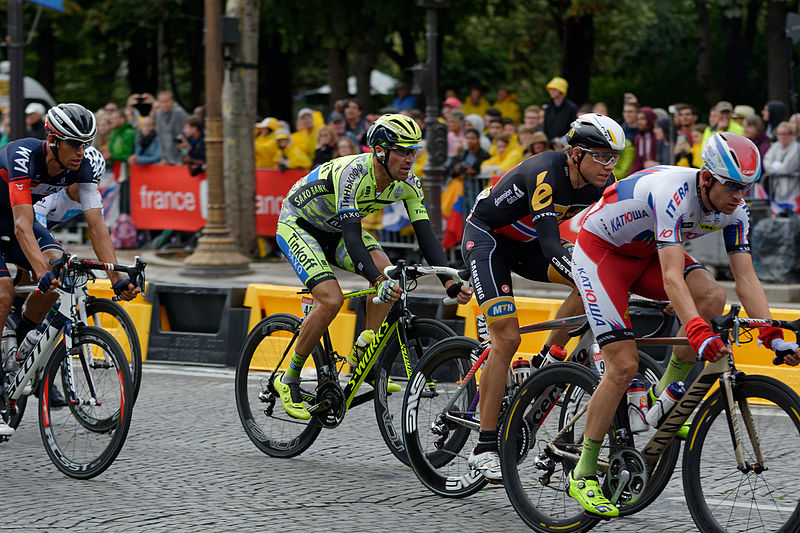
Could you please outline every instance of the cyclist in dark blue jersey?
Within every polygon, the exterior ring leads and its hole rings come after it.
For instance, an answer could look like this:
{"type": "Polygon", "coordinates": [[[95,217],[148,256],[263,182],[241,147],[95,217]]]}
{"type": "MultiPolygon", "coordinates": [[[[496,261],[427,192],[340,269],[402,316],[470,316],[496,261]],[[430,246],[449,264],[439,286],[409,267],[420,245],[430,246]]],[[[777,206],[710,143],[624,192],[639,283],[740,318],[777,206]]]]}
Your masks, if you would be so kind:
{"type": "MultiPolygon", "coordinates": [[[[105,170],[105,162],[101,154],[90,146],[97,130],[95,116],[79,104],[69,103],[56,105],[48,111],[45,126],[48,138],[44,141],[30,137],[14,141],[0,148],[0,175],[6,186],[0,186],[0,231],[2,254],[0,258],[0,329],[4,325],[14,297],[14,290],[6,262],[12,263],[32,271],[42,292],[50,292],[59,284],[50,270],[49,259],[57,257],[63,252],[61,246],[43,226],[34,220],[33,203],[73,184],[77,184],[79,200],[88,226],[90,239],[98,259],[103,262],[116,263],[116,256],[109,232],[102,218],[102,201],[98,188],[99,179],[105,170]]],[[[55,300],[55,294],[31,296],[16,332],[19,341],[44,318],[47,311],[55,300]]],[[[109,273],[114,291],[124,300],[132,300],[140,290],[117,273],[109,273]]],[[[16,371],[19,360],[4,353],[6,371],[16,371]]]]}

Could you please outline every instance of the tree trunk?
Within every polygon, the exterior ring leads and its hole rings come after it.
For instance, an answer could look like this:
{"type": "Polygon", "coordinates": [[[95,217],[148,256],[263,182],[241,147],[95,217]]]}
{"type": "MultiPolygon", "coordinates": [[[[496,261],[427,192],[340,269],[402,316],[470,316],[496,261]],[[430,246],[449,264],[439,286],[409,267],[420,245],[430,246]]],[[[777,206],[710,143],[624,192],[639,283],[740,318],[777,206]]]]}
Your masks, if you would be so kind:
{"type": "Polygon", "coordinates": [[[128,62],[128,82],[132,93],[139,93],[148,92],[154,95],[159,88],[158,84],[157,59],[157,51],[154,41],[144,32],[135,32],[131,38],[131,44],[127,51],[126,55],[128,62]]]}
{"type": "Polygon", "coordinates": [[[260,57],[258,73],[259,83],[259,101],[267,103],[264,116],[273,116],[279,119],[285,120],[290,124],[294,124],[293,107],[294,102],[292,92],[292,72],[290,58],[287,54],[281,51],[280,37],[268,35],[258,46],[262,53],[260,57]]]}
{"type": "Polygon", "coordinates": [[[362,110],[362,117],[368,113],[373,111],[372,106],[371,86],[370,79],[376,60],[374,44],[363,41],[358,44],[354,55],[353,64],[353,70],[356,78],[357,88],[357,93],[356,97],[362,110]]]}
{"type": "Polygon", "coordinates": [[[699,85],[709,103],[715,103],[720,100],[720,91],[717,89],[713,79],[713,68],[711,58],[711,49],[708,6],[704,0],[695,0],[695,4],[697,15],[697,25],[698,37],[696,74],[699,85]]]}
{"type": "Polygon", "coordinates": [[[570,98],[579,105],[589,100],[589,89],[593,60],[595,35],[593,14],[586,14],[579,17],[568,17],[562,21],[564,30],[563,35],[561,63],[561,73],[569,83],[568,93],[570,98]]]}
{"type": "Polygon", "coordinates": [[[349,97],[347,83],[348,74],[347,61],[347,48],[336,48],[332,47],[328,49],[327,59],[328,57],[328,83],[331,88],[330,101],[330,106],[333,107],[333,103],[337,100],[349,97]]]}
{"type": "Polygon", "coordinates": [[[761,0],[749,0],[746,9],[738,9],[739,16],[733,17],[722,15],[722,26],[725,43],[724,80],[722,97],[728,101],[737,102],[746,101],[748,93],[747,88],[747,78],[752,51],[753,39],[756,29],[756,19],[760,10],[761,0]]]}
{"type": "Polygon", "coordinates": [[[258,71],[248,65],[258,65],[258,36],[260,0],[227,0],[225,16],[239,18],[240,43],[233,51],[234,61],[244,66],[226,69],[223,84],[222,102],[223,126],[224,179],[226,192],[227,221],[230,234],[240,252],[246,256],[253,256],[256,248],[255,194],[254,145],[254,125],[257,121],[256,108],[258,71]]]}
{"type": "Polygon", "coordinates": [[[785,35],[787,8],[787,3],[779,0],[769,0],[767,10],[766,29],[768,72],[767,76],[768,90],[768,100],[780,100],[787,104],[787,108],[791,113],[795,111],[790,100],[790,83],[789,76],[794,73],[789,70],[789,44],[785,35]]]}

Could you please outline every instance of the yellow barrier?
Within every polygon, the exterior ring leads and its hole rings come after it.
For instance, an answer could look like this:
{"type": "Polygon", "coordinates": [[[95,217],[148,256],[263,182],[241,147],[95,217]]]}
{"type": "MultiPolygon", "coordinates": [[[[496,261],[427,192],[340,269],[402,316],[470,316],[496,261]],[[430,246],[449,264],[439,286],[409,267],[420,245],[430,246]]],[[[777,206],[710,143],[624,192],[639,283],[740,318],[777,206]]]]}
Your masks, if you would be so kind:
{"type": "MultiPolygon", "coordinates": [[[[250,308],[250,317],[248,330],[252,330],[255,325],[266,316],[278,313],[288,313],[299,317],[302,316],[302,296],[297,293],[301,288],[264,284],[250,284],[247,288],[243,305],[250,308]]],[[[355,332],[356,318],[355,312],[348,309],[349,301],[346,300],[338,314],[330,326],[329,330],[334,349],[340,354],[347,355],[352,347],[355,332]]],[[[288,366],[288,360],[284,360],[282,367],[288,366]]]]}
{"type": "MultiPolygon", "coordinates": [[[[141,295],[129,302],[123,301],[118,302],[126,311],[130,316],[136,329],[139,339],[141,347],[143,360],[147,360],[147,352],[149,344],[149,339],[151,320],[152,304],[148,302],[141,295]]],[[[92,296],[111,299],[114,294],[109,279],[98,279],[88,283],[89,292],[92,296]]],[[[111,324],[102,323],[102,327],[116,338],[123,346],[127,344],[127,340],[123,341],[125,335],[122,329],[111,324]]],[[[130,353],[126,348],[126,354],[130,361],[130,353]]]]}
{"type": "MultiPolygon", "coordinates": [[[[740,339],[741,346],[734,346],[734,353],[737,368],[748,374],[756,374],[770,376],[780,380],[800,394],[800,367],[776,366],[772,364],[773,352],[757,345],[757,332],[754,332],[753,338],[746,343],[744,338],[740,339]]],[[[562,302],[558,300],[533,298],[515,298],[518,311],[519,323],[523,325],[552,319],[562,302]]],[[[465,336],[477,338],[476,318],[481,313],[477,303],[473,300],[465,305],[459,305],[457,315],[465,318],[465,336]]],[[[518,355],[528,358],[541,350],[549,332],[524,334],[518,355]]],[[[791,321],[800,318],[800,310],[774,308],[770,310],[774,319],[791,321]]],[[[795,341],[793,333],[784,331],[786,339],[795,341]]],[[[726,306],[725,312],[729,312],[730,306],[726,306]]],[[[743,311],[740,316],[747,316],[743,311]]]]}

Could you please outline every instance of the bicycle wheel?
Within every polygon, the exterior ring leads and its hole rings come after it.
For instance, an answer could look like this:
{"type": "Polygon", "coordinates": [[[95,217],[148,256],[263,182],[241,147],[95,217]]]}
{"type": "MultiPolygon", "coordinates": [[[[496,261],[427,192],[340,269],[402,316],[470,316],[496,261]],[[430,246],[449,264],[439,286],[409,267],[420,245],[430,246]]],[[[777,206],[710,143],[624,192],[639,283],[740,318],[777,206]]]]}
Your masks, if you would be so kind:
{"type": "Polygon", "coordinates": [[[419,480],[430,490],[436,494],[447,497],[463,497],[473,494],[483,488],[487,482],[481,474],[467,467],[467,459],[477,442],[478,434],[477,426],[478,422],[476,398],[480,370],[464,387],[448,410],[447,406],[475,362],[480,351],[480,345],[476,340],[465,337],[454,337],[442,341],[433,346],[420,362],[414,372],[404,396],[402,427],[405,446],[410,464],[419,480]]]}
{"type": "MultiPolygon", "coordinates": [[[[239,357],[235,378],[235,394],[238,413],[246,433],[260,451],[274,457],[293,457],[305,451],[315,440],[323,427],[313,415],[310,420],[300,420],[290,417],[283,408],[279,397],[271,384],[276,374],[276,366],[282,357],[286,354],[282,367],[287,367],[294,347],[295,337],[302,322],[293,315],[280,313],[268,316],[256,325],[246,339],[239,357]]],[[[301,389],[311,397],[318,387],[316,371],[324,365],[322,345],[318,345],[312,352],[314,369],[307,362],[301,374],[301,389]]]]}
{"type": "Polygon", "coordinates": [[[701,405],[689,434],[683,460],[683,480],[688,507],[700,532],[747,532],[762,531],[790,533],[800,531],[800,495],[796,487],[797,464],[796,454],[800,444],[800,399],[790,387],[774,379],[764,376],[737,375],[733,393],[737,406],[738,433],[747,468],[739,471],[731,443],[731,432],[721,392],[718,390],[701,405]],[[763,456],[763,463],[759,463],[741,411],[747,405],[751,411],[755,434],[763,456]]]}
{"type": "Polygon", "coordinates": [[[101,473],[110,466],[123,447],[130,426],[132,407],[131,396],[132,384],[128,362],[118,344],[110,334],[98,328],[87,326],[81,328],[75,336],[75,346],[80,348],[75,355],[68,356],[65,350],[54,351],[47,363],[40,387],[41,394],[39,414],[40,432],[48,454],[58,469],[68,476],[78,479],[89,479],[101,473]],[[79,409],[67,409],[50,407],[50,392],[52,384],[64,382],[73,384],[63,391],[67,401],[77,405],[79,409]],[[96,427],[92,429],[86,427],[86,420],[94,421],[96,427]],[[99,426],[105,426],[101,432],[99,426]]]}
{"type": "Polygon", "coordinates": [[[87,301],[86,309],[88,320],[87,325],[99,327],[112,334],[119,343],[129,362],[133,383],[133,403],[137,399],[141,383],[142,369],[142,352],[138,334],[133,322],[123,306],[111,300],[103,298],[92,298],[87,301]]]}
{"type": "Polygon", "coordinates": [[[425,318],[416,318],[406,330],[408,361],[407,366],[400,349],[398,335],[394,335],[388,341],[374,368],[376,374],[374,407],[380,433],[392,453],[404,464],[409,464],[403,441],[401,424],[403,404],[403,391],[387,394],[387,381],[390,375],[394,383],[402,386],[406,384],[414,368],[429,348],[439,341],[456,336],[453,330],[440,322],[425,318]]]}
{"type": "MultiPolygon", "coordinates": [[[[599,520],[585,516],[583,508],[567,494],[569,472],[574,468],[582,448],[582,438],[585,422],[585,412],[568,431],[563,431],[565,422],[584,410],[599,381],[593,371],[583,366],[568,362],[551,364],[535,372],[521,387],[511,404],[511,413],[501,430],[501,448],[500,452],[504,485],[510,500],[518,515],[530,528],[540,532],[570,532],[587,531],[599,520]],[[528,432],[530,442],[528,454],[521,462],[504,460],[505,455],[511,450],[514,457],[519,444],[516,439],[520,432],[528,432]]],[[[605,438],[600,458],[608,457],[608,439],[605,438]]]]}

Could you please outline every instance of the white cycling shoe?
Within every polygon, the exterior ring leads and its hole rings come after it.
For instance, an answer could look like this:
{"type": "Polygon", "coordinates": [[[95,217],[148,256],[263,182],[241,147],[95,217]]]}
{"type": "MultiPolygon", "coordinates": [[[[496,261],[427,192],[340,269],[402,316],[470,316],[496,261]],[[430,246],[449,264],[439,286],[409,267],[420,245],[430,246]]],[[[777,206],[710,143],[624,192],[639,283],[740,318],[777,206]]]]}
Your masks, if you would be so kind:
{"type": "Polygon", "coordinates": [[[489,451],[477,454],[473,451],[468,458],[468,467],[479,472],[491,483],[502,484],[502,474],[500,460],[498,452],[494,451],[489,451]]]}
{"type": "Polygon", "coordinates": [[[0,437],[9,437],[13,435],[15,431],[15,430],[3,421],[0,418],[0,437]]]}

